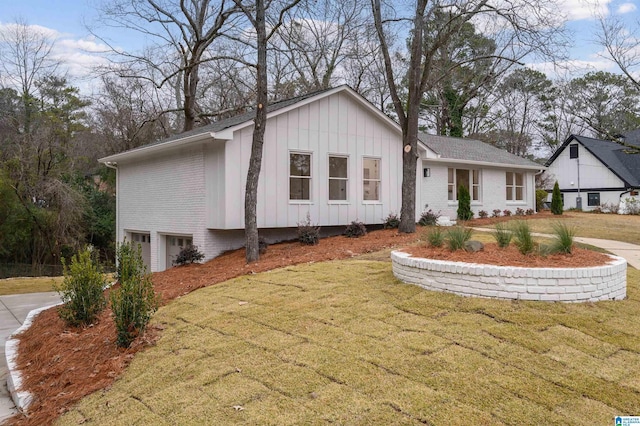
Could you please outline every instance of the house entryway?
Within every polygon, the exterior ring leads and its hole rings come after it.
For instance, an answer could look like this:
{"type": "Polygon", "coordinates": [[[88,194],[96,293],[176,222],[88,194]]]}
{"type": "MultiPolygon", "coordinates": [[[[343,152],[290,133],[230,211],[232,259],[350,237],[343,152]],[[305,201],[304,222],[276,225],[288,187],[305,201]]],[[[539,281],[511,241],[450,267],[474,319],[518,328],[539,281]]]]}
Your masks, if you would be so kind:
{"type": "Polygon", "coordinates": [[[131,232],[131,240],[136,243],[140,245],[141,249],[142,256],[144,264],[147,268],[148,271],[151,271],[151,245],[150,234],[142,233],[135,233],[131,232]]]}
{"type": "Polygon", "coordinates": [[[168,235],[166,238],[167,245],[166,248],[166,267],[169,268],[173,266],[176,258],[182,249],[187,246],[192,244],[192,236],[172,236],[168,235]]]}

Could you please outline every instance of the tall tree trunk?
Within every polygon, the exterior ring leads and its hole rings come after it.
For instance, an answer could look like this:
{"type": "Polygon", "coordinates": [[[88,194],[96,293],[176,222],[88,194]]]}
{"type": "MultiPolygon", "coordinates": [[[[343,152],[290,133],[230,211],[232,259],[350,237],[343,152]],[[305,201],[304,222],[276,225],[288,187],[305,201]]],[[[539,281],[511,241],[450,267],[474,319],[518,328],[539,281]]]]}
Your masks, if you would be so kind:
{"type": "Polygon", "coordinates": [[[259,257],[257,218],[256,210],[257,206],[257,192],[262,160],[265,130],[267,114],[266,108],[268,99],[267,86],[267,41],[265,21],[265,9],[264,0],[256,0],[256,6],[255,24],[257,35],[257,102],[255,122],[255,126],[253,134],[251,154],[247,176],[245,198],[245,224],[246,258],[247,263],[257,261],[259,257]]]}
{"type": "MultiPolygon", "coordinates": [[[[416,11],[414,19],[414,29],[410,49],[410,66],[408,74],[408,96],[405,119],[401,120],[403,135],[403,171],[401,217],[398,231],[405,233],[413,233],[416,229],[415,211],[416,195],[416,164],[418,157],[417,149],[419,112],[420,104],[424,92],[422,83],[423,71],[423,44],[424,16],[427,0],[419,0],[416,4],[416,11]]],[[[401,107],[396,106],[396,110],[405,114],[401,107]]]]}

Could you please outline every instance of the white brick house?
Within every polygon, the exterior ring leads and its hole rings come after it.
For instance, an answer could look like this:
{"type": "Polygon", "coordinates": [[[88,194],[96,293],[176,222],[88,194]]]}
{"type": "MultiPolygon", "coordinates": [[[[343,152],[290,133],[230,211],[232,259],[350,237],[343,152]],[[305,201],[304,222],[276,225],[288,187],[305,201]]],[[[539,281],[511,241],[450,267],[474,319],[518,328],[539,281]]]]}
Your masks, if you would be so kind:
{"type": "MultiPolygon", "coordinates": [[[[368,224],[380,224],[390,212],[399,212],[401,203],[402,159],[402,133],[397,124],[346,85],[269,105],[265,139],[263,163],[259,182],[257,211],[260,234],[270,242],[294,238],[296,225],[310,215],[311,221],[326,228],[341,227],[356,219],[368,224]]],[[[129,239],[139,242],[151,271],[160,271],[169,267],[180,246],[192,242],[210,259],[228,250],[244,245],[244,189],[252,138],[254,114],[251,112],[168,138],[162,141],[100,159],[105,164],[117,170],[117,240],[129,239]]],[[[451,189],[461,183],[469,185],[474,198],[472,205],[473,211],[522,207],[526,209],[535,207],[534,175],[540,166],[478,141],[421,135],[417,175],[416,219],[427,204],[433,210],[454,217],[457,203],[451,189]]]]}

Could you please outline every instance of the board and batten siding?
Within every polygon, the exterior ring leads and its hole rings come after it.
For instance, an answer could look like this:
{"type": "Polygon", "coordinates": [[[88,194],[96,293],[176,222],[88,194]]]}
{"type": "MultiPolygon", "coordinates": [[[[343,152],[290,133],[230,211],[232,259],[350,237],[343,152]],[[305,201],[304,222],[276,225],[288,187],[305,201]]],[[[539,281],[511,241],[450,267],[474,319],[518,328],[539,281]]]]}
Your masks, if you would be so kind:
{"type": "MultiPolygon", "coordinates": [[[[257,210],[258,228],[294,227],[309,214],[312,222],[322,226],[346,225],[355,219],[371,225],[381,223],[390,211],[399,212],[401,203],[402,159],[402,145],[400,132],[346,93],[339,92],[269,118],[266,127],[262,166],[259,180],[257,210]],[[311,153],[311,201],[289,200],[289,156],[290,152],[311,153]],[[330,201],[328,191],[329,155],[348,157],[348,201],[330,201]],[[381,160],[381,189],[379,202],[363,202],[363,160],[366,156],[381,160]]],[[[227,141],[223,150],[207,150],[207,167],[211,166],[224,156],[224,179],[214,179],[221,174],[207,171],[207,185],[221,185],[225,187],[207,190],[207,227],[214,229],[240,229],[244,227],[244,192],[254,126],[247,126],[235,132],[233,140],[227,141]],[[217,197],[224,193],[223,202],[217,197]]]]}

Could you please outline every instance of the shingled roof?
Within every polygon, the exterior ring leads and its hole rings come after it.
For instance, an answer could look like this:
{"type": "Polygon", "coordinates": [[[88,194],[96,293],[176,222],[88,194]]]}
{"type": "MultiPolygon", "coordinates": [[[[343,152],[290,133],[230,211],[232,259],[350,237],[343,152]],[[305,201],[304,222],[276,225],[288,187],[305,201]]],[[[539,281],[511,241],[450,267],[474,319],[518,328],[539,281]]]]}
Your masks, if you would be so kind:
{"type": "Polygon", "coordinates": [[[423,143],[439,155],[442,159],[447,159],[499,164],[504,165],[522,166],[541,169],[541,165],[530,160],[515,155],[479,140],[473,139],[451,137],[420,133],[419,138],[423,143]]]}
{"type": "Polygon", "coordinates": [[[576,135],[571,135],[553,155],[546,163],[547,166],[551,164],[570,143],[574,140],[578,142],[593,155],[597,158],[610,170],[626,183],[626,187],[640,187],[640,154],[629,153],[627,148],[615,142],[576,135]]]}

